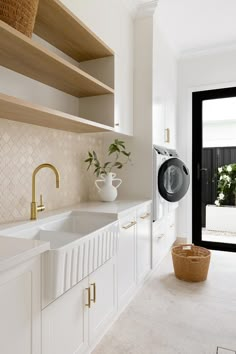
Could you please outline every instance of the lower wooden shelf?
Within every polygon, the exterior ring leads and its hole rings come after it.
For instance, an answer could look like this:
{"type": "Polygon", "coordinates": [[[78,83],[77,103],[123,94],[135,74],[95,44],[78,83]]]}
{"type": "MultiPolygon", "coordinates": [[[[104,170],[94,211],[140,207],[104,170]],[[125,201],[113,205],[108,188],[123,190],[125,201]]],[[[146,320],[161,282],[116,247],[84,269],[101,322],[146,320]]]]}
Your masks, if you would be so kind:
{"type": "Polygon", "coordinates": [[[32,103],[10,96],[0,93],[0,118],[42,126],[55,129],[80,133],[91,133],[98,132],[113,131],[115,128],[98,123],[62,112],[32,103]]]}

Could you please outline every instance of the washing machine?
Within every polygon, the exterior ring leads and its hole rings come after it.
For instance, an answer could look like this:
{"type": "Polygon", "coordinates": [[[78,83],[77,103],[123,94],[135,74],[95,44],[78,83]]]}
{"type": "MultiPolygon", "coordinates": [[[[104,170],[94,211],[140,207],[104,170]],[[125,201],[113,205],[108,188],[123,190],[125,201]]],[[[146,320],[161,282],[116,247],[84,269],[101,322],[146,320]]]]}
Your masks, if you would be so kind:
{"type": "Polygon", "coordinates": [[[190,182],[190,178],[189,171],[184,162],[180,159],[175,150],[171,150],[160,146],[154,145],[153,148],[153,221],[161,220],[164,217],[169,214],[170,211],[174,209],[178,206],[178,201],[182,199],[187,192],[189,187],[190,182]]]}

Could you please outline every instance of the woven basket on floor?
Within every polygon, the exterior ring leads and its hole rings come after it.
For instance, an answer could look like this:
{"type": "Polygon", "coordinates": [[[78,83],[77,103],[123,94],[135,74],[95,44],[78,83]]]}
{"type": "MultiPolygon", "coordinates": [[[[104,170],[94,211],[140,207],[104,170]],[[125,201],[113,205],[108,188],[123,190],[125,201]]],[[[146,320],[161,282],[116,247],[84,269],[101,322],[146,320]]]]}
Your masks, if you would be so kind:
{"type": "Polygon", "coordinates": [[[29,37],[32,37],[38,6],[39,0],[0,0],[0,19],[22,33],[29,37]]]}
{"type": "Polygon", "coordinates": [[[176,246],[172,248],[172,257],[175,274],[175,276],[179,279],[191,282],[197,282],[206,280],[208,272],[210,261],[211,254],[210,251],[204,248],[192,245],[193,244],[183,244],[185,245],[176,246]]]}

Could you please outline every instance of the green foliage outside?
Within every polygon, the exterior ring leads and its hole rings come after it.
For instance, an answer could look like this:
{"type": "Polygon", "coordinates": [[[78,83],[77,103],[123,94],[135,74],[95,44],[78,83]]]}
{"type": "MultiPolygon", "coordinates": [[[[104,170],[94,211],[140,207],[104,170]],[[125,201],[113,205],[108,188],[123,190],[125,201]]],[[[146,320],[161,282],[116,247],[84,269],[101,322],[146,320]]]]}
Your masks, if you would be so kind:
{"type": "Polygon", "coordinates": [[[232,164],[226,165],[218,168],[217,179],[218,179],[217,192],[217,198],[215,202],[216,206],[229,205],[235,205],[236,195],[236,163],[232,164]]]}

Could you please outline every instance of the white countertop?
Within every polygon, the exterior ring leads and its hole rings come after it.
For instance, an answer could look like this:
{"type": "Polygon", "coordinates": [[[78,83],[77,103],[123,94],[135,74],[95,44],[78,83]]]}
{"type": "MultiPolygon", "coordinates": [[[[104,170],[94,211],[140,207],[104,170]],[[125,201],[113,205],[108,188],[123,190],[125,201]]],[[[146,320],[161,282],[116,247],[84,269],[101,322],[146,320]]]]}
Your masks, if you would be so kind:
{"type": "Polygon", "coordinates": [[[6,270],[11,267],[15,266],[20,263],[27,261],[30,258],[38,255],[50,249],[50,243],[42,241],[34,240],[29,240],[17,238],[0,236],[0,272],[6,270]]]}
{"type": "Polygon", "coordinates": [[[77,209],[85,211],[116,214],[118,218],[119,217],[123,215],[122,214],[132,210],[143,204],[150,203],[151,203],[151,200],[117,200],[113,202],[84,202],[79,204],[76,208],[77,209]]]}
{"type": "Polygon", "coordinates": [[[113,202],[84,202],[77,205],[68,207],[58,210],[40,213],[38,215],[38,220],[34,221],[27,220],[13,223],[0,225],[0,231],[2,236],[0,236],[0,271],[3,271],[42,253],[50,249],[50,243],[43,241],[12,237],[7,237],[7,229],[17,227],[23,228],[29,225],[33,227],[41,223],[45,218],[52,217],[65,212],[73,210],[113,214],[118,218],[122,216],[122,214],[131,211],[141,205],[152,202],[149,200],[118,200],[113,202]]]}

